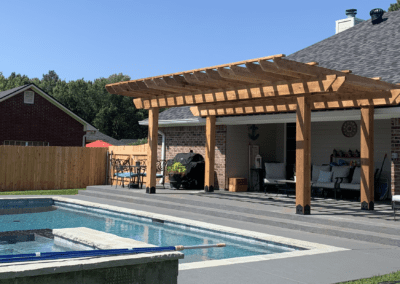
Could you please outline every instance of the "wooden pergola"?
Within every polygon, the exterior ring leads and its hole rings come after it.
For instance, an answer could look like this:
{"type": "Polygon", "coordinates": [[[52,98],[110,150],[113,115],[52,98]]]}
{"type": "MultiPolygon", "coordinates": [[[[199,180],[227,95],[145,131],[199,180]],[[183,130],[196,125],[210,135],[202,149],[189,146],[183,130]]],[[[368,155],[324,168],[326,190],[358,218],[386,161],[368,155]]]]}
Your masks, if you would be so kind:
{"type": "Polygon", "coordinates": [[[311,110],[319,110],[361,108],[361,209],[374,210],[374,144],[374,106],[396,105],[400,103],[400,86],[381,81],[379,77],[368,78],[355,75],[349,70],[338,71],[319,67],[317,62],[303,63],[288,60],[282,55],[277,55],[171,74],[117,83],[106,85],[109,93],[132,97],[136,108],[149,110],[149,127],[148,175],[146,192],[155,194],[159,107],[168,107],[191,106],[192,115],[206,117],[206,149],[205,192],[214,191],[215,131],[216,116],[248,115],[261,113],[296,112],[296,214],[310,214],[311,204],[311,133],[311,110]]]}

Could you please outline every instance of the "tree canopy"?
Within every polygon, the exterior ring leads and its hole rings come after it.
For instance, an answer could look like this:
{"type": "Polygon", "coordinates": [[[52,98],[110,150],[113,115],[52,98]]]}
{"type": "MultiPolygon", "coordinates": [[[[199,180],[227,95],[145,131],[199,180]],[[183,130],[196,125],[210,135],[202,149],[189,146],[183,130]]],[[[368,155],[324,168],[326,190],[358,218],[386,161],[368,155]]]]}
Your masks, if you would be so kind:
{"type": "Polygon", "coordinates": [[[141,126],[137,122],[148,117],[148,111],[136,109],[131,98],[108,93],[105,87],[106,84],[130,80],[130,77],[122,74],[114,74],[106,78],[100,78],[93,81],[86,81],[82,79],[66,82],[65,80],[61,80],[54,70],[50,70],[47,74],[43,74],[42,79],[35,78],[31,79],[24,75],[16,74],[14,71],[7,79],[0,71],[0,91],[4,91],[13,88],[31,83],[33,83],[60,102],[72,111],[97,128],[103,133],[117,139],[135,139],[147,137],[147,127],[141,126]]]}
{"type": "Polygon", "coordinates": [[[389,8],[388,11],[393,11],[400,10],[400,0],[397,0],[397,3],[392,4],[391,3],[389,8]]]}

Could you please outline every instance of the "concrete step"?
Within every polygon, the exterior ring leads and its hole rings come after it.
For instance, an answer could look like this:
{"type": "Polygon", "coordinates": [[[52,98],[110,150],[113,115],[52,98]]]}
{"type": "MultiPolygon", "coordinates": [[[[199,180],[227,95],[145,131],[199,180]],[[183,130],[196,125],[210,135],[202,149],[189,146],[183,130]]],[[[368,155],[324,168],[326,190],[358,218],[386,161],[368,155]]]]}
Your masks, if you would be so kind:
{"type": "Polygon", "coordinates": [[[324,225],[369,232],[384,233],[389,235],[400,236],[400,227],[395,225],[380,224],[376,222],[372,223],[371,222],[365,223],[359,221],[361,220],[347,220],[339,219],[329,220],[315,216],[309,216],[297,215],[292,213],[288,214],[281,213],[268,210],[264,210],[216,203],[209,199],[201,198],[201,195],[193,201],[193,194],[191,199],[179,198],[173,197],[163,194],[153,194],[149,195],[137,190],[118,188],[109,189],[102,187],[97,187],[93,186],[84,191],[80,191],[80,194],[96,196],[96,193],[101,193],[109,196],[111,200],[123,200],[116,196],[133,197],[152,201],[152,204],[159,204],[153,201],[167,202],[171,207],[165,207],[173,209],[176,204],[190,206],[195,206],[199,208],[223,210],[227,212],[237,212],[241,214],[246,213],[257,216],[267,216],[271,218],[277,218],[277,220],[288,220],[293,222],[291,223],[300,222],[315,224],[312,226],[324,225]]]}
{"type": "MultiPolygon", "coordinates": [[[[123,202],[133,203],[150,206],[175,210],[182,212],[189,212],[198,214],[218,217],[271,226],[320,234],[358,240],[375,243],[385,244],[389,245],[400,246],[399,229],[395,234],[389,233],[385,230],[385,232],[379,232],[370,231],[366,229],[362,230],[353,228],[346,228],[342,226],[338,226],[331,224],[321,224],[283,218],[275,217],[268,214],[264,215],[252,214],[248,212],[241,212],[237,206],[235,211],[226,210],[223,208],[213,208],[207,207],[197,204],[189,204],[182,202],[183,200],[178,200],[174,202],[163,200],[156,200],[155,195],[135,194],[128,191],[120,190],[118,195],[116,191],[106,192],[98,190],[86,190],[80,191],[79,195],[123,202]],[[130,197],[127,193],[131,193],[130,197]]],[[[341,225],[339,222],[337,225],[341,225]]]]}

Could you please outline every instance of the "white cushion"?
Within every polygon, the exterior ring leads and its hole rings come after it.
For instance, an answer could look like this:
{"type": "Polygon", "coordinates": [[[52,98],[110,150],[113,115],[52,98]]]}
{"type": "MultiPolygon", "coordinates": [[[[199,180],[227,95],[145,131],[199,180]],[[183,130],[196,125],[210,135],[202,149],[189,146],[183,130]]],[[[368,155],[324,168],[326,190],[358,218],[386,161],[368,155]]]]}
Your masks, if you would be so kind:
{"type": "Polygon", "coordinates": [[[333,174],[332,179],[332,181],[336,181],[336,177],[340,177],[345,178],[347,179],[343,179],[343,182],[346,183],[348,182],[347,176],[348,177],[350,173],[350,167],[348,166],[333,166],[332,169],[333,174]]]}
{"type": "Polygon", "coordinates": [[[392,197],[392,201],[399,202],[400,202],[400,195],[393,195],[392,197]]]}
{"type": "Polygon", "coordinates": [[[282,184],[278,182],[274,179],[270,179],[264,178],[264,184],[282,184]]]}
{"type": "Polygon", "coordinates": [[[325,171],[330,171],[330,165],[321,166],[313,165],[312,170],[312,181],[316,182],[318,179],[320,170],[325,171]]]}
{"type": "Polygon", "coordinates": [[[316,182],[312,184],[312,187],[321,188],[329,188],[334,189],[335,187],[335,183],[333,182],[316,182]]]}
{"type": "Polygon", "coordinates": [[[360,179],[361,167],[356,167],[354,170],[354,171],[351,183],[354,184],[360,184],[360,179]]]}
{"type": "Polygon", "coordinates": [[[341,189],[356,190],[360,191],[360,184],[346,183],[340,183],[339,185],[341,189]]]}
{"type": "Polygon", "coordinates": [[[265,163],[266,178],[269,179],[285,179],[285,164],[283,163],[265,163]]]}

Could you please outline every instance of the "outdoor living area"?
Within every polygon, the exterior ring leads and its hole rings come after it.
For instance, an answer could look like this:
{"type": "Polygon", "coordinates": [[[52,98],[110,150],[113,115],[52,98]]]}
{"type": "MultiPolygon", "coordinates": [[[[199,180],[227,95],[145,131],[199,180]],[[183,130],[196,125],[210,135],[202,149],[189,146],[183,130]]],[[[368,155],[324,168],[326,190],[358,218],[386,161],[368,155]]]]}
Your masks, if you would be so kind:
{"type": "MultiPolygon", "coordinates": [[[[269,115],[268,124],[255,124],[261,121],[256,115],[253,124],[241,125],[229,125],[227,129],[226,158],[226,184],[233,178],[238,177],[247,178],[249,191],[273,191],[279,189],[294,188],[289,192],[294,192],[295,183],[296,139],[296,127],[294,114],[269,115]],[[288,183],[276,182],[278,180],[288,180],[288,183]],[[294,183],[289,183],[292,179],[294,183]]],[[[360,199],[360,184],[359,179],[353,178],[355,169],[360,168],[360,115],[346,116],[335,111],[314,112],[311,119],[311,181],[316,195],[335,197],[343,197],[349,199],[360,199]],[[330,178],[328,183],[317,183],[320,170],[332,171],[336,174],[330,178]],[[343,182],[341,189],[339,183],[344,181],[335,179],[339,169],[343,170],[340,176],[351,185],[347,186],[343,182]],[[346,126],[350,122],[354,127],[349,135],[346,126]]],[[[391,182],[391,167],[389,158],[384,159],[386,154],[390,155],[391,139],[391,119],[376,119],[374,157],[375,155],[374,168],[379,171],[375,176],[375,183],[386,193],[386,198],[390,197],[389,189],[391,182]],[[377,181],[379,174],[379,184],[377,181]]]]}
{"type": "MultiPolygon", "coordinates": [[[[290,114],[295,124],[295,133],[287,133],[287,126],[275,126],[275,133],[284,134],[264,139],[265,144],[260,143],[259,150],[264,159],[289,163],[295,156],[296,182],[296,214],[311,214],[311,197],[312,165],[327,164],[332,163],[330,156],[334,150],[345,152],[350,150],[360,154],[354,157],[359,168],[359,181],[361,209],[374,210],[374,177],[376,165],[381,163],[382,155],[391,138],[384,138],[374,142],[380,132],[385,130],[385,120],[375,122],[375,108],[395,106],[399,104],[400,86],[382,81],[378,78],[368,78],[355,75],[348,70],[332,70],[320,67],[317,62],[302,63],[285,59],[283,54],[267,57],[155,77],[111,84],[105,86],[110,93],[133,97],[135,106],[149,110],[149,124],[147,174],[147,192],[156,193],[156,171],[158,136],[158,116],[160,107],[192,106],[191,111],[194,115],[204,118],[206,122],[205,167],[205,192],[214,192],[215,137],[217,120],[220,125],[223,118],[237,116],[254,116],[255,114],[280,113],[290,114]],[[351,108],[354,116],[359,116],[343,127],[341,118],[326,122],[325,113],[319,121],[312,122],[315,114],[336,110],[343,110],[351,108]],[[349,135],[354,140],[332,139],[323,131],[337,136],[345,128],[344,135],[349,135]],[[355,124],[359,132],[353,134],[355,124]],[[282,142],[287,148],[285,152],[282,148],[282,142]]],[[[244,151],[238,147],[231,144],[232,149],[239,153],[244,151]]],[[[387,176],[387,167],[381,171],[387,176]]],[[[265,124],[269,117],[264,116],[265,124]]],[[[230,174],[227,168],[227,179],[230,174]]],[[[346,176],[335,176],[342,179],[346,176]]]]}

